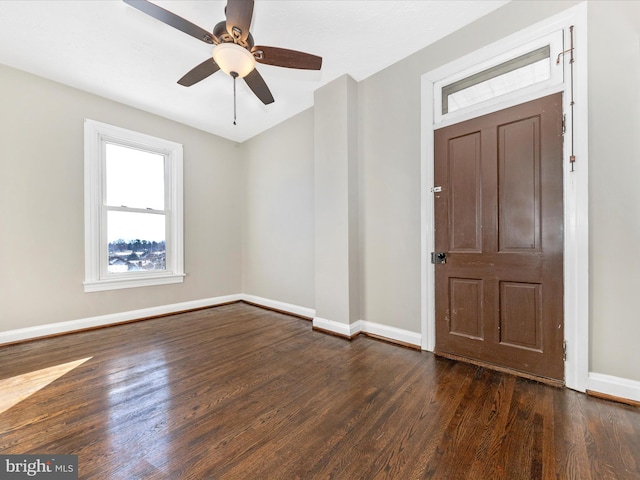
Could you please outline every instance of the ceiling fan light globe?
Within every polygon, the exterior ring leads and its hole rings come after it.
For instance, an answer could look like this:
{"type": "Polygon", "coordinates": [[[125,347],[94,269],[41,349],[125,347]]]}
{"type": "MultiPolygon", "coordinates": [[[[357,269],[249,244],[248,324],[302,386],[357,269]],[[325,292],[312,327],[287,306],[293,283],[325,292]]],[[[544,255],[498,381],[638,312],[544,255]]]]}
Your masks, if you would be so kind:
{"type": "Polygon", "coordinates": [[[215,46],[213,50],[212,57],[221,70],[231,76],[232,72],[237,74],[238,77],[242,78],[249,74],[255,67],[256,62],[253,54],[243,47],[232,43],[222,43],[215,46]]]}

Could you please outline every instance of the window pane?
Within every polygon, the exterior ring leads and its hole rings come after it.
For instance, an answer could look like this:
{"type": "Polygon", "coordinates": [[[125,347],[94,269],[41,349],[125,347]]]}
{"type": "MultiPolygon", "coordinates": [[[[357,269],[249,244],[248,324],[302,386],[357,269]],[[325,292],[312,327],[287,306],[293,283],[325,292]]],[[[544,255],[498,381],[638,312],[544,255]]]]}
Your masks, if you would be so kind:
{"type": "Polygon", "coordinates": [[[497,65],[464,78],[455,82],[442,87],[442,115],[498,97],[505,94],[542,82],[551,78],[550,45],[546,45],[497,65]]]}
{"type": "Polygon", "coordinates": [[[112,206],[126,206],[132,208],[151,208],[155,210],[164,210],[164,192],[165,188],[164,169],[164,156],[119,145],[106,143],[106,204],[112,206]]]}
{"type": "Polygon", "coordinates": [[[159,214],[150,214],[114,211],[108,211],[107,218],[108,248],[109,252],[108,273],[121,273],[131,271],[151,271],[166,270],[165,227],[165,215],[159,214]]]}
{"type": "Polygon", "coordinates": [[[550,63],[548,58],[535,63],[490,79],[454,93],[448,96],[448,111],[450,112],[491,99],[546,80],[550,78],[550,63]]]}

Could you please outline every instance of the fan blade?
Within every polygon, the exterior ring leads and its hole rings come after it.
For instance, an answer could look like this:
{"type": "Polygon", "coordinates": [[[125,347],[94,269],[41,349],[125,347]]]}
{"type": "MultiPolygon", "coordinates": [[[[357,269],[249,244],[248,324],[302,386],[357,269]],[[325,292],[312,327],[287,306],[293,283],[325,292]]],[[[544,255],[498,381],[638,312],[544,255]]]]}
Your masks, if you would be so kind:
{"type": "Polygon", "coordinates": [[[227,31],[234,39],[238,39],[244,42],[246,41],[248,36],[254,7],[254,0],[228,0],[225,11],[226,15],[226,27],[227,31]]]}
{"type": "Polygon", "coordinates": [[[170,26],[175,28],[191,36],[209,44],[214,44],[214,39],[211,33],[179,16],[156,5],[146,0],[122,0],[127,4],[170,26]]]}
{"type": "Polygon", "coordinates": [[[322,65],[322,57],[298,51],[281,48],[264,46],[255,46],[251,49],[257,62],[275,66],[299,69],[314,70],[320,70],[322,65]]]}
{"type": "Polygon", "coordinates": [[[208,77],[219,70],[220,68],[216,62],[211,58],[209,58],[191,70],[181,78],[178,82],[181,85],[188,87],[193,85],[208,77]]]}
{"type": "Polygon", "coordinates": [[[266,105],[274,102],[274,99],[269,89],[264,80],[257,70],[254,68],[248,75],[243,78],[249,87],[260,100],[266,105]]]}

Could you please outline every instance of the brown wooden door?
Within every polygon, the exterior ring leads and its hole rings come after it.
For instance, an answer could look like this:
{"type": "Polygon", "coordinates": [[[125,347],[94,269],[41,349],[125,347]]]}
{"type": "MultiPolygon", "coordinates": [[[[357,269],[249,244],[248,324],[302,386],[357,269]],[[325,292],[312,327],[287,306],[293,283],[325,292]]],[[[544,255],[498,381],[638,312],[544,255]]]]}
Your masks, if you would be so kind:
{"type": "Polygon", "coordinates": [[[435,265],[436,313],[436,353],[463,357],[555,380],[564,379],[563,344],[563,246],[562,97],[559,93],[435,131],[435,184],[443,189],[435,194],[435,251],[446,253],[446,263],[435,265]]]}

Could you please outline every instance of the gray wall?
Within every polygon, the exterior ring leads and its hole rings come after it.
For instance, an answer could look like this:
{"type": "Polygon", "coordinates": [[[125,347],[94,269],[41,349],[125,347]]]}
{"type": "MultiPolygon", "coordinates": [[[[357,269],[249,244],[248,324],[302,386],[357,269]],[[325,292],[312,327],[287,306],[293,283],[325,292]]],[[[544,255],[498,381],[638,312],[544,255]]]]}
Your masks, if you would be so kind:
{"type": "Polygon", "coordinates": [[[358,179],[357,132],[357,83],[350,77],[345,75],[316,90],[314,98],[315,123],[314,128],[315,152],[314,156],[315,194],[315,285],[316,317],[344,324],[343,328],[360,320],[359,283],[358,179]]]}
{"type": "Polygon", "coordinates": [[[2,151],[0,164],[0,330],[4,331],[237,293],[241,290],[241,253],[239,248],[241,229],[241,191],[242,171],[236,144],[214,136],[66,86],[0,65],[0,83],[3,92],[0,113],[0,143],[2,151]],[[84,293],[83,121],[85,117],[175,141],[184,144],[185,279],[183,284],[89,293],[84,293]]]}
{"type": "Polygon", "coordinates": [[[640,168],[640,2],[589,2],[589,134],[590,218],[591,370],[640,381],[640,313],[637,302],[640,289],[640,168]]]}
{"type": "Polygon", "coordinates": [[[243,293],[313,309],[315,305],[314,294],[314,167],[313,110],[309,109],[243,144],[244,164],[244,203],[242,251],[243,263],[243,293]]]}

